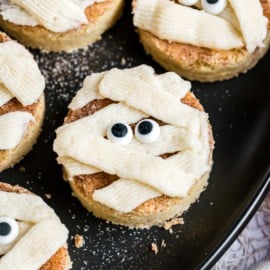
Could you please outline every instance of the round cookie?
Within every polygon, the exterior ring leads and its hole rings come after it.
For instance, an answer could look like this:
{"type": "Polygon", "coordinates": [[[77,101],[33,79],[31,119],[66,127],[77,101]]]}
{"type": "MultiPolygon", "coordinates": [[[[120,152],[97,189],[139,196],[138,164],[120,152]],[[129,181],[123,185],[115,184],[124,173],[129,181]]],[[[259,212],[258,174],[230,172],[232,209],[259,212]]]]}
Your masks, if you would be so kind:
{"type": "MultiPolygon", "coordinates": [[[[214,143],[211,127],[202,106],[197,98],[189,91],[191,86],[189,82],[182,80],[179,76],[172,72],[161,75],[155,75],[153,69],[144,65],[132,69],[120,70],[114,69],[108,72],[95,74],[86,78],[83,87],[77,94],[69,106],[69,111],[63,126],[57,130],[57,137],[54,143],[54,150],[58,155],[58,163],[63,165],[65,179],[69,182],[74,194],[88,210],[95,215],[113,223],[122,225],[132,228],[148,228],[154,225],[162,225],[172,218],[181,216],[199,196],[207,185],[212,165],[212,154],[214,143]],[[196,159],[199,155],[196,149],[188,150],[190,146],[181,145],[186,140],[186,144],[192,143],[192,131],[187,137],[185,132],[190,133],[184,128],[183,130],[167,124],[162,117],[163,112],[159,118],[150,114],[151,119],[160,125],[160,138],[150,143],[143,143],[134,136],[132,142],[126,145],[115,146],[115,142],[110,142],[106,135],[106,129],[114,123],[122,122],[126,117],[126,124],[130,124],[133,131],[140,120],[147,117],[138,112],[131,109],[134,115],[127,115],[125,101],[119,102],[118,98],[112,99],[104,93],[106,86],[112,90],[113,96],[118,91],[122,96],[122,90],[130,88],[129,96],[143,88],[140,83],[147,87],[146,93],[142,93],[144,100],[149,100],[147,90],[161,88],[162,92],[170,91],[173,96],[174,103],[176,110],[183,106],[184,109],[197,116],[190,116],[194,125],[198,116],[203,118],[202,122],[204,133],[203,143],[194,135],[199,144],[203,145],[202,160],[197,163],[196,159]],[[134,177],[137,170],[144,172],[139,176],[144,177],[145,169],[150,170],[153,165],[160,160],[161,156],[163,167],[160,172],[169,183],[174,176],[177,184],[188,179],[181,179],[182,172],[191,174],[194,178],[183,196],[169,196],[153,189],[149,190],[147,185],[139,187],[140,191],[133,187],[141,181],[129,183],[125,179],[124,174],[135,173],[129,176],[134,177]],[[84,140],[88,141],[95,132],[101,132],[104,139],[108,144],[110,151],[106,152],[99,143],[99,139],[94,140],[90,146],[84,140]],[[136,168],[136,161],[130,164],[128,160],[137,155],[140,160],[140,154],[136,151],[147,152],[146,162],[141,161],[136,168]],[[116,183],[120,183],[119,189],[116,185],[113,196],[105,189],[116,183]],[[174,168],[169,175],[170,164],[175,157],[174,168]],[[110,165],[103,156],[113,156],[110,165]],[[153,157],[154,161],[147,167],[147,159],[153,157]],[[122,185],[121,181],[133,186],[132,188],[122,185]],[[140,203],[135,200],[140,199],[147,193],[146,197],[140,203]],[[102,150],[95,152],[96,145],[100,146],[102,150]],[[128,167],[125,173],[120,164],[128,167]],[[95,157],[98,162],[100,167],[95,167],[95,157]],[[136,202],[128,210],[127,205],[131,203],[136,202]],[[113,164],[117,164],[114,168],[107,169],[113,164]],[[179,173],[174,174],[174,170],[180,169],[179,173]],[[100,190],[105,192],[101,195],[97,194],[100,190]],[[121,78],[126,83],[121,86],[121,78]],[[131,156],[126,161],[125,155],[131,156]],[[79,155],[85,151],[86,156],[79,155]],[[117,155],[119,150],[123,155],[117,155]],[[106,201],[111,195],[111,201],[106,201]],[[120,78],[120,81],[112,82],[120,78]],[[124,165],[120,159],[124,159],[124,165]],[[137,77],[140,81],[135,81],[137,77]],[[189,164],[184,165],[185,161],[189,164]],[[93,160],[89,160],[94,156],[93,160]]],[[[151,109],[158,104],[162,106],[162,100],[156,102],[151,109]]],[[[177,117],[174,121],[182,121],[177,117]]]]}
{"type": "MultiPolygon", "coordinates": [[[[58,248],[58,250],[43,264],[38,268],[41,270],[51,270],[55,269],[60,270],[64,270],[71,269],[71,264],[68,252],[66,245],[63,246],[58,248]]],[[[38,197],[37,196],[31,193],[26,189],[23,188],[19,186],[12,186],[6,183],[0,182],[0,197],[1,199],[2,194],[10,193],[21,194],[30,194],[34,196],[34,197],[38,197]]],[[[1,267],[1,261],[2,257],[1,256],[3,256],[9,252],[12,251],[12,247],[8,247],[8,251],[4,254],[0,254],[0,265],[1,267]]],[[[21,239],[25,236],[27,232],[23,232],[21,236],[20,232],[17,237],[20,237],[21,239]]],[[[0,251],[5,247],[0,245],[0,251]]],[[[5,205],[1,205],[1,208],[5,208],[5,205]]],[[[42,204],[46,205],[49,209],[49,207],[42,201],[42,204]]],[[[17,242],[20,240],[16,239],[13,241],[17,242]]],[[[16,260],[16,257],[12,259],[16,260]]],[[[65,227],[62,228],[65,230],[65,227]]],[[[0,203],[0,204],[4,203],[2,202],[0,203]]],[[[15,246],[16,244],[12,245],[15,246]]],[[[38,207],[41,205],[37,206],[38,207]]],[[[21,263],[23,262],[18,262],[21,263]]]]}
{"type": "MultiPolygon", "coordinates": [[[[256,65],[259,60],[265,55],[270,45],[270,0],[261,0],[264,16],[268,19],[267,34],[263,42],[265,46],[261,46],[250,52],[244,46],[237,48],[223,50],[197,46],[183,42],[168,41],[168,40],[160,38],[152,32],[144,29],[141,27],[136,27],[140,40],[144,47],[145,51],[151,55],[153,59],[166,69],[173,71],[190,80],[196,80],[202,82],[210,82],[226,80],[237,76],[241,73],[245,73],[256,65]]],[[[136,1],[133,1],[133,7],[136,15],[136,1]]],[[[211,34],[216,36],[216,32],[211,34]]],[[[178,31],[182,31],[180,27],[178,31]]]]}
{"type": "MultiPolygon", "coordinates": [[[[21,160],[31,149],[33,145],[36,141],[40,133],[43,122],[45,111],[45,98],[43,93],[41,93],[41,96],[33,103],[24,107],[16,98],[12,98],[4,104],[0,106],[0,117],[13,112],[25,112],[29,113],[34,117],[34,121],[30,121],[27,125],[26,129],[21,139],[17,145],[11,149],[0,149],[0,172],[12,166],[21,160]]],[[[11,41],[11,39],[4,33],[0,32],[0,43],[11,41]]],[[[31,70],[29,70],[29,74],[31,74],[31,70]]],[[[18,57],[18,61],[20,60],[18,57]]]]}
{"type": "Polygon", "coordinates": [[[68,52],[80,48],[84,48],[98,40],[104,32],[114,25],[120,16],[124,5],[124,0],[104,0],[106,1],[96,2],[86,7],[84,11],[87,20],[87,24],[82,24],[79,26],[63,32],[58,32],[52,31],[41,25],[32,26],[26,25],[19,25],[4,19],[3,16],[0,16],[0,25],[5,31],[25,45],[33,48],[37,48],[48,51],[66,51],[68,52]]]}

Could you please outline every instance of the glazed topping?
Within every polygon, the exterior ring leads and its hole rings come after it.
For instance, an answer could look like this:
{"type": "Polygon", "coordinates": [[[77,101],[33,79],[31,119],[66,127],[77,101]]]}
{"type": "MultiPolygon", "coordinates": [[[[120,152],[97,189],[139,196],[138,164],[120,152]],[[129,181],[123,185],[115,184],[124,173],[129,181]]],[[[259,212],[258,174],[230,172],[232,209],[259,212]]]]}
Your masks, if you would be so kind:
{"type": "Polygon", "coordinates": [[[183,43],[187,43],[195,46],[221,50],[228,50],[245,46],[250,54],[258,47],[263,47],[267,32],[267,19],[263,14],[263,9],[260,0],[253,0],[249,1],[243,0],[202,0],[196,4],[196,8],[180,4],[167,0],[151,0],[147,1],[141,0],[137,0],[134,11],[134,25],[150,32],[161,39],[183,43]]]}
{"type": "Polygon", "coordinates": [[[109,127],[107,131],[107,136],[110,141],[117,144],[121,145],[125,145],[129,143],[132,139],[133,135],[130,126],[124,123],[116,123],[110,126],[109,127]]]}
{"type": "Polygon", "coordinates": [[[16,236],[17,237],[19,230],[18,223],[13,219],[6,217],[0,217],[0,246],[8,244],[15,240],[16,236]]]}
{"type": "Polygon", "coordinates": [[[38,269],[53,256],[60,247],[64,246],[67,239],[68,233],[66,228],[60,221],[52,209],[39,197],[35,195],[26,193],[17,193],[0,191],[0,254],[4,255],[0,259],[0,269],[33,270],[38,269]],[[20,235],[18,235],[19,231],[18,223],[14,220],[20,220],[20,235]],[[2,252],[6,250],[3,254],[2,252]]]}
{"type": "Polygon", "coordinates": [[[201,0],[202,8],[207,12],[216,15],[221,13],[225,8],[227,4],[227,0],[201,0]]]}
{"type": "Polygon", "coordinates": [[[105,0],[56,0],[58,1],[52,0],[43,1],[35,0],[0,0],[0,13],[4,19],[16,24],[23,25],[27,25],[32,26],[41,25],[49,30],[53,32],[64,32],[79,27],[83,24],[87,24],[88,21],[83,10],[88,6],[92,5],[96,2],[101,2],[105,0]]]}
{"type": "Polygon", "coordinates": [[[199,0],[178,0],[178,2],[184,5],[189,6],[195,5],[199,0]]]}
{"type": "Polygon", "coordinates": [[[93,195],[93,199],[112,208],[122,212],[129,212],[148,199],[157,197],[163,194],[173,197],[185,196],[195,180],[202,176],[209,168],[209,140],[207,115],[180,102],[179,96],[181,91],[169,86],[169,80],[175,82],[175,73],[168,73],[161,75],[157,75],[150,72],[145,76],[146,72],[151,70],[144,66],[136,67],[136,76],[129,70],[122,70],[114,69],[106,73],[93,90],[99,97],[108,98],[117,102],[109,105],[93,114],[61,127],[57,131],[57,137],[54,143],[54,149],[59,156],[60,163],[65,165],[65,170],[80,176],[87,168],[94,173],[101,171],[119,176],[119,180],[103,189],[96,190],[93,195]],[[160,128],[160,135],[153,143],[144,143],[133,137],[132,141],[124,147],[111,142],[104,138],[108,126],[112,123],[125,123],[129,125],[135,123],[142,136],[150,135],[155,129],[155,125],[149,117],[165,122],[160,128]],[[169,153],[174,154],[165,160],[158,156],[169,153]],[[126,200],[131,194],[133,199],[126,200]],[[144,124],[139,128],[140,122],[144,124]]]}
{"type": "Polygon", "coordinates": [[[45,87],[45,81],[43,76],[42,76],[37,64],[34,59],[30,52],[21,45],[15,41],[8,41],[0,44],[0,105],[2,105],[14,97],[24,106],[32,104],[38,100],[42,93],[45,87]]]}
{"type": "Polygon", "coordinates": [[[135,134],[138,140],[142,142],[143,143],[152,143],[157,140],[160,135],[160,128],[157,122],[153,120],[149,119],[144,119],[137,124],[135,128],[135,134]]]}

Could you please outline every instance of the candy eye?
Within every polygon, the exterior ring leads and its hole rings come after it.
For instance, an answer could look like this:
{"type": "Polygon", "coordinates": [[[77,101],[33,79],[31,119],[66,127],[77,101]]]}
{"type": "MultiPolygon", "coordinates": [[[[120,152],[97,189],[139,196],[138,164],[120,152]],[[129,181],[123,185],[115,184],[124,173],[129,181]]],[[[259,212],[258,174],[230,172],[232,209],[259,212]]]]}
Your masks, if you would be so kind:
{"type": "Polygon", "coordinates": [[[115,123],[108,128],[107,132],[107,136],[110,141],[117,144],[121,145],[125,145],[129,143],[132,139],[133,135],[130,126],[124,123],[115,123]]]}
{"type": "Polygon", "coordinates": [[[18,223],[13,219],[6,217],[0,217],[0,245],[5,245],[10,243],[15,240],[19,232],[19,230],[18,223]]]}
{"type": "Polygon", "coordinates": [[[220,14],[225,8],[227,4],[227,0],[203,0],[201,1],[203,9],[207,12],[215,15],[220,14]]]}
{"type": "Polygon", "coordinates": [[[194,5],[199,1],[197,0],[178,0],[179,3],[183,5],[190,6],[194,5]]]}
{"type": "Polygon", "coordinates": [[[160,128],[158,124],[154,120],[148,119],[144,119],[137,124],[135,128],[135,135],[139,141],[143,142],[144,143],[151,143],[157,140],[160,134],[160,128]]]}

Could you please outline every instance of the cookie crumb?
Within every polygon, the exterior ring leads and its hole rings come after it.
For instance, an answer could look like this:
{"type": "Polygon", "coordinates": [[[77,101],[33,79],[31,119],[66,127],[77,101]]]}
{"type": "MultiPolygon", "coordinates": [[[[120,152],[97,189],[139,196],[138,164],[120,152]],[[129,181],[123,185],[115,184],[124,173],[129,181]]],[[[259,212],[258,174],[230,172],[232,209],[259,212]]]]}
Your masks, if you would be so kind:
{"type": "Polygon", "coordinates": [[[47,199],[51,199],[52,195],[51,197],[51,194],[47,193],[44,195],[47,199]]]}
{"type": "Polygon", "coordinates": [[[171,220],[164,223],[163,227],[165,230],[169,230],[175,225],[180,224],[184,224],[184,222],[183,218],[175,218],[171,220]]]}
{"type": "Polygon", "coordinates": [[[158,252],[158,247],[156,243],[152,243],[151,245],[151,249],[154,253],[155,254],[159,253],[158,252]]]}
{"type": "Polygon", "coordinates": [[[161,247],[161,248],[165,248],[166,246],[165,240],[163,239],[162,238],[161,247]]]}
{"type": "Polygon", "coordinates": [[[21,166],[19,168],[20,173],[21,172],[25,172],[26,171],[25,167],[21,166]]]}
{"type": "Polygon", "coordinates": [[[83,236],[76,234],[74,237],[74,243],[76,248],[80,248],[83,247],[85,241],[84,240],[83,236]]]}

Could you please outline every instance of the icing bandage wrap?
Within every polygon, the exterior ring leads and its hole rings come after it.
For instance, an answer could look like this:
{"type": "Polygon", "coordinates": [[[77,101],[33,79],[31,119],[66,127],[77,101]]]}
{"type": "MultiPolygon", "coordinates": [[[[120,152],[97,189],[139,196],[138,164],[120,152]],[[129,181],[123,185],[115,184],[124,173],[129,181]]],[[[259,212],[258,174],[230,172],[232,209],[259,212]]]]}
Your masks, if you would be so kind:
{"type": "MultiPolygon", "coordinates": [[[[108,98],[119,103],[108,105],[92,114],[71,123],[64,125],[57,130],[57,137],[54,143],[54,150],[58,155],[58,162],[64,165],[66,176],[72,182],[74,176],[102,172],[119,176],[118,180],[103,188],[94,191],[92,198],[108,207],[124,213],[128,213],[147,200],[164,195],[171,197],[185,197],[192,185],[210,169],[209,158],[210,154],[208,116],[203,112],[186,105],[179,100],[186,95],[190,83],[183,80],[174,73],[170,72],[162,75],[156,75],[150,67],[140,66],[136,68],[124,70],[113,69],[99,76],[95,74],[92,78],[94,82],[92,90],[88,88],[85,95],[85,83],[82,90],[72,101],[72,108],[78,108],[84,104],[80,101],[83,95],[87,97],[94,96],[101,98],[108,98]],[[117,122],[135,125],[140,120],[153,117],[163,123],[160,127],[160,136],[156,141],[146,144],[141,142],[134,136],[131,142],[126,145],[118,145],[109,141],[106,136],[106,130],[113,123],[117,122]],[[171,154],[166,159],[160,158],[162,154],[171,154]],[[131,193],[132,198],[127,202],[126,200],[131,193]]],[[[86,78],[90,81],[91,77],[86,78]]]]}
{"type": "Polygon", "coordinates": [[[28,193],[21,193],[0,191],[0,216],[15,219],[19,226],[19,234],[13,242],[7,245],[0,246],[0,254],[3,255],[0,259],[0,269],[6,270],[10,269],[23,270],[34,270],[38,269],[52,257],[61,247],[65,246],[68,236],[68,232],[64,225],[60,221],[53,210],[38,196],[28,193]]]}
{"type": "MultiPolygon", "coordinates": [[[[39,70],[38,66],[30,52],[26,50],[23,46],[18,43],[14,41],[8,41],[0,44],[0,82],[5,86],[5,90],[10,92],[10,96],[13,96],[17,98],[23,106],[26,106],[35,103],[41,95],[45,87],[45,83],[44,79],[39,70]]],[[[6,95],[3,95],[3,86],[0,89],[0,104],[4,104],[4,102],[8,101],[6,95]]]]}
{"type": "Polygon", "coordinates": [[[239,48],[244,45],[241,36],[233,26],[222,18],[193,8],[180,5],[167,0],[139,0],[135,2],[134,19],[134,25],[139,28],[146,30],[152,33],[162,39],[183,43],[187,43],[196,46],[222,50],[227,50],[235,48],[239,48]]]}
{"type": "Polygon", "coordinates": [[[26,129],[30,121],[35,121],[31,113],[18,111],[16,112],[11,112],[0,116],[0,150],[10,150],[15,148],[19,143],[24,135],[26,129]]]}

